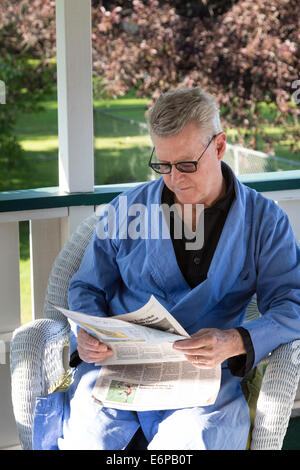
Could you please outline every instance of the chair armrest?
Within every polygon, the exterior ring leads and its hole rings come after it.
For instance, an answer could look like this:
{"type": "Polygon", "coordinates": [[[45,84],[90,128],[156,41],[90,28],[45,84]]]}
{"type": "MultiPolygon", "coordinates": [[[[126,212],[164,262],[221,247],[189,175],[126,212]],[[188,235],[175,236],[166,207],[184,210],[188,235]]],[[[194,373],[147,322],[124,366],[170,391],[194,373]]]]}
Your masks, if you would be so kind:
{"type": "Polygon", "coordinates": [[[296,340],[282,345],[275,349],[267,359],[268,364],[263,379],[257,403],[256,417],[251,442],[250,448],[254,450],[280,450],[286,433],[297,389],[300,375],[300,340],[296,340]]]}
{"type": "Polygon", "coordinates": [[[57,321],[50,319],[38,319],[16,329],[11,340],[10,355],[12,398],[13,409],[15,417],[21,445],[25,449],[32,449],[32,427],[36,396],[46,395],[52,384],[57,382],[61,378],[65,371],[63,358],[64,352],[64,348],[68,346],[70,326],[67,320],[57,321]]]}

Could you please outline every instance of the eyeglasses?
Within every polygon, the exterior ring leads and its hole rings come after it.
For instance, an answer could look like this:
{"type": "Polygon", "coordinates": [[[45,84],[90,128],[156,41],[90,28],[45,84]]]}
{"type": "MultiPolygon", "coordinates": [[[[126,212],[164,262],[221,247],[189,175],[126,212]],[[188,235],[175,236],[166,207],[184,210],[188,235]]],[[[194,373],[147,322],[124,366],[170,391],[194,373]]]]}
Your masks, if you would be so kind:
{"type": "Polygon", "coordinates": [[[175,163],[152,163],[151,161],[155,150],[154,146],[153,148],[148,165],[156,172],[160,174],[167,174],[171,173],[173,165],[179,171],[183,173],[193,173],[197,171],[197,166],[200,160],[201,159],[211,143],[218,134],[214,134],[198,159],[194,161],[182,161],[175,163]]]}

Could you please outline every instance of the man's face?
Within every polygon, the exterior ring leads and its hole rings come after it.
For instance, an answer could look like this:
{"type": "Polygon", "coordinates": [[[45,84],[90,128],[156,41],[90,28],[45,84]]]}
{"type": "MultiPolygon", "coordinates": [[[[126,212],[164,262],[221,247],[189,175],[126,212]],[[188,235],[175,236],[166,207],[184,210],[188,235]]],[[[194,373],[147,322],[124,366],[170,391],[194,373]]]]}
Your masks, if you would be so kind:
{"type": "MultiPolygon", "coordinates": [[[[175,201],[184,204],[193,204],[200,203],[210,207],[222,194],[224,186],[220,163],[226,148],[226,137],[223,132],[217,135],[206,150],[199,162],[195,173],[183,173],[179,171],[173,166],[170,174],[162,175],[166,185],[175,195],[175,201]]],[[[153,141],[158,162],[165,163],[175,163],[181,161],[192,161],[197,160],[205,148],[212,135],[204,134],[194,123],[190,123],[177,135],[166,137],[153,136],[153,141]]]]}

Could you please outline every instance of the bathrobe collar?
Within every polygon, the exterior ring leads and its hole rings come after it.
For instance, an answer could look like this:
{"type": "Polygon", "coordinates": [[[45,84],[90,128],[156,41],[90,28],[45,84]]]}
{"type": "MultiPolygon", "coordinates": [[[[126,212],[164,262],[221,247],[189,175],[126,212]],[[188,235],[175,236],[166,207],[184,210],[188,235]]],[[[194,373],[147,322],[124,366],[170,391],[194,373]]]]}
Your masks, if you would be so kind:
{"type": "MultiPolygon", "coordinates": [[[[244,232],[246,221],[245,213],[246,209],[246,193],[247,188],[242,185],[234,175],[235,192],[236,196],[233,201],[226,220],[207,275],[207,279],[193,289],[190,288],[183,276],[178,266],[171,238],[162,240],[151,240],[150,259],[151,268],[153,276],[163,292],[165,292],[168,298],[174,302],[174,307],[179,308],[182,302],[187,302],[196,295],[199,305],[205,305],[207,310],[209,310],[209,306],[217,303],[224,295],[228,291],[243,268],[246,252],[246,241],[244,236],[244,232]]],[[[162,178],[157,181],[157,189],[155,196],[156,203],[160,204],[162,191],[164,183],[162,178]]],[[[167,224],[163,218],[162,224],[167,224]]]]}

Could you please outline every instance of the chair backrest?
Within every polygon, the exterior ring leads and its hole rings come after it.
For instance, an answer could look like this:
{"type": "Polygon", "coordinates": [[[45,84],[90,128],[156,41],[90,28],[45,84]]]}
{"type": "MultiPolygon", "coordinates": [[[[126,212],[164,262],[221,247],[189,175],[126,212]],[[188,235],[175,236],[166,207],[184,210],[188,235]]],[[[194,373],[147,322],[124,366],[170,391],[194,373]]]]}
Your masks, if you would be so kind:
{"type": "Polygon", "coordinates": [[[69,283],[71,278],[79,268],[83,255],[95,229],[99,216],[95,214],[93,214],[81,222],[77,228],[72,234],[57,257],[52,268],[49,278],[45,299],[43,317],[63,321],[66,319],[63,315],[47,302],[49,301],[64,308],[68,308],[68,293],[69,283]]]}

